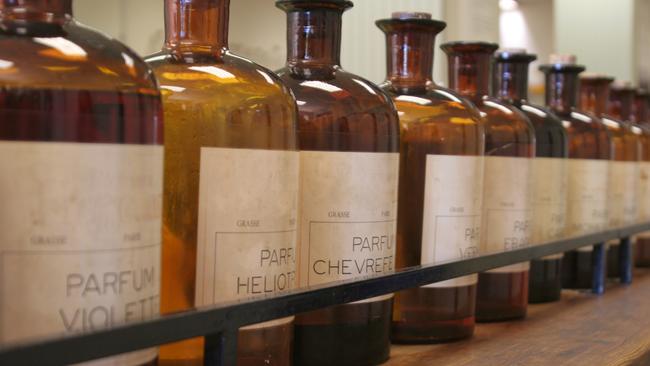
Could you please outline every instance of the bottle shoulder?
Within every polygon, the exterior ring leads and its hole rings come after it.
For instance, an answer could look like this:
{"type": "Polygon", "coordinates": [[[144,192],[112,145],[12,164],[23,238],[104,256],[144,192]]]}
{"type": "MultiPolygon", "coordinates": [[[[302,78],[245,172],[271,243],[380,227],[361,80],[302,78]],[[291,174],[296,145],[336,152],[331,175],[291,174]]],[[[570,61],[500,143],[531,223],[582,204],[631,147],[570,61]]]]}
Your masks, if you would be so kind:
{"type": "Polygon", "coordinates": [[[298,73],[290,67],[284,67],[276,72],[282,81],[290,87],[297,100],[298,106],[301,111],[321,112],[341,115],[370,112],[395,114],[395,108],[391,99],[383,90],[373,83],[357,75],[347,72],[340,68],[332,68],[326,72],[307,75],[302,72],[298,73]]]}
{"type": "Polygon", "coordinates": [[[146,62],[152,67],[160,85],[163,97],[197,103],[206,102],[214,103],[220,100],[225,104],[230,103],[236,103],[246,100],[253,102],[265,99],[267,103],[271,103],[275,100],[283,103],[295,104],[294,97],[289,87],[273,72],[254,62],[226,51],[217,57],[208,54],[178,57],[166,49],[145,58],[146,62]]]}
{"type": "Polygon", "coordinates": [[[157,94],[156,80],[151,69],[136,53],[120,42],[71,19],[61,23],[30,22],[22,23],[3,21],[0,30],[0,83],[9,86],[39,88],[55,88],[97,90],[113,90],[157,94]]]}
{"type": "Polygon", "coordinates": [[[486,97],[481,100],[477,105],[478,109],[482,112],[482,116],[485,120],[488,127],[504,128],[509,127],[514,130],[532,135],[534,134],[534,128],[530,120],[525,113],[509,103],[506,103],[494,98],[486,97]]]}

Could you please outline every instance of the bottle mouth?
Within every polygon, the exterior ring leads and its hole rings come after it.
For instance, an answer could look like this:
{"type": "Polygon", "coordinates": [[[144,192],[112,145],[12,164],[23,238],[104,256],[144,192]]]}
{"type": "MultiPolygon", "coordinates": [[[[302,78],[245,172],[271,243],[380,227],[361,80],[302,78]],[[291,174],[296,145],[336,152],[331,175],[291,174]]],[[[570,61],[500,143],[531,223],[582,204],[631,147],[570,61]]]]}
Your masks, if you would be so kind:
{"type": "Polygon", "coordinates": [[[420,12],[393,12],[390,18],[380,19],[375,22],[376,26],[385,32],[398,29],[402,30],[423,31],[437,34],[446,28],[447,24],[442,21],[432,19],[432,15],[430,13],[420,12]]]}
{"type": "Polygon", "coordinates": [[[303,11],[313,9],[331,9],[344,11],[354,6],[353,2],[348,0],[276,0],[276,7],[288,12],[295,11],[303,11]]]}
{"type": "Polygon", "coordinates": [[[503,49],[495,53],[495,58],[496,62],[500,62],[504,63],[511,62],[516,62],[529,63],[534,61],[538,58],[536,54],[531,54],[527,53],[525,49],[519,48],[512,48],[508,49],[503,49]]]}
{"type": "Polygon", "coordinates": [[[465,53],[485,53],[492,54],[499,48],[498,44],[489,42],[479,41],[455,41],[451,42],[448,42],[441,45],[440,48],[449,55],[465,53]]]}
{"type": "Polygon", "coordinates": [[[588,83],[597,84],[601,83],[608,84],[612,83],[614,80],[614,78],[610,76],[604,74],[596,73],[584,73],[580,75],[580,79],[582,83],[588,83]]]}

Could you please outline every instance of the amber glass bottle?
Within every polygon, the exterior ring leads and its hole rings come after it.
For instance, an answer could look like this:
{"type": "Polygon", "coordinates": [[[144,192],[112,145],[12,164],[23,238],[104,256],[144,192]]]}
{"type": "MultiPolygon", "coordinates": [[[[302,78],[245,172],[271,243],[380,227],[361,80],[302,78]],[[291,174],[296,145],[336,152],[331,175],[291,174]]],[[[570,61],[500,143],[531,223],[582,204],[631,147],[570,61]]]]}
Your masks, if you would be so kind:
{"type": "MultiPolygon", "coordinates": [[[[608,160],[611,155],[610,137],[607,129],[597,117],[577,110],[579,86],[579,75],[585,68],[576,64],[573,58],[566,60],[552,60],[553,63],[539,66],[545,74],[546,84],[545,93],[546,103],[562,120],[569,136],[569,172],[568,183],[567,236],[582,235],[605,229],[607,225],[607,204],[608,160]]],[[[591,288],[592,278],[592,247],[587,247],[565,253],[562,265],[562,280],[564,288],[591,288]]]]}
{"type": "MultiPolygon", "coordinates": [[[[610,85],[614,79],[606,76],[590,74],[582,76],[580,80],[580,109],[598,117],[610,133],[613,154],[610,158],[610,162],[608,186],[608,228],[614,228],[634,224],[637,218],[637,201],[636,192],[638,185],[638,163],[640,151],[640,140],[631,127],[620,119],[620,103],[609,103],[610,85]],[[608,111],[609,104],[616,108],[608,111]]],[[[609,277],[618,277],[619,273],[618,257],[619,241],[613,240],[608,242],[607,264],[609,277]]],[[[625,103],[629,112],[633,103],[634,90],[630,88],[629,103],[625,103]]]]}
{"type": "MultiPolygon", "coordinates": [[[[533,193],[534,197],[533,219],[531,237],[531,244],[537,244],[562,239],[565,233],[565,226],[568,179],[567,173],[568,137],[560,119],[548,109],[528,103],[528,65],[537,58],[532,54],[528,54],[523,50],[512,50],[496,53],[494,96],[505,102],[517,106],[530,120],[534,127],[536,138],[536,157],[533,161],[534,173],[533,193]]],[[[561,269],[562,253],[531,261],[529,284],[529,303],[536,303],[560,300],[561,290],[561,269]]]]}
{"type": "MultiPolygon", "coordinates": [[[[167,314],[203,305],[289,289],[295,286],[298,179],[298,158],[295,102],[290,92],[272,72],[229,52],[227,40],[229,0],[165,0],[166,40],[162,51],[147,58],[158,78],[162,92],[166,123],[164,202],[163,207],[163,263],[161,311],[167,314]]],[[[287,365],[291,364],[292,317],[241,328],[238,341],[238,365],[287,365]]],[[[199,338],[160,347],[160,365],[202,365],[203,340],[199,338]]]]}
{"type": "MultiPolygon", "coordinates": [[[[434,37],[446,27],[444,22],[432,20],[429,13],[395,13],[391,19],[380,20],[375,23],[386,35],[387,59],[387,80],[381,87],[393,97],[400,119],[400,170],[396,268],[475,256],[478,252],[481,211],[483,162],[485,136],[483,122],[477,109],[450,90],[439,87],[432,80],[434,37]]],[[[471,275],[401,292],[395,295],[391,341],[406,343],[437,342],[469,337],[473,334],[477,275],[471,275]]]]}
{"type": "MultiPolygon", "coordinates": [[[[637,89],[635,95],[633,121],[641,127],[643,133],[642,142],[642,151],[643,157],[639,167],[639,174],[640,178],[639,183],[639,222],[645,222],[650,221],[650,108],[647,90],[641,89],[637,89]]],[[[650,232],[646,232],[636,236],[636,243],[635,260],[637,266],[646,267],[650,267],[650,232]]]]}
{"type": "MultiPolygon", "coordinates": [[[[46,336],[78,333],[151,318],[158,313],[159,296],[162,171],[162,114],[159,95],[152,72],[142,60],[124,45],[78,23],[72,17],[70,0],[1,0],[0,5],[0,203],[0,255],[3,259],[0,304],[0,345],[46,336]]],[[[151,348],[89,363],[93,365],[139,365],[153,362],[157,352],[151,348]]]]}
{"type": "MultiPolygon", "coordinates": [[[[450,42],[442,45],[442,49],[447,53],[449,70],[449,86],[472,101],[483,112],[486,133],[483,214],[482,218],[481,253],[511,250],[529,245],[532,208],[532,159],[535,155],[535,135],[531,123],[525,115],[514,107],[487,96],[490,90],[491,64],[496,44],[480,42],[450,42]]],[[[489,271],[479,274],[476,315],[477,321],[497,321],[525,317],[528,303],[528,279],[529,263],[525,262],[489,271]]]]}
{"type": "MultiPolygon", "coordinates": [[[[278,73],[296,95],[299,112],[299,145],[301,149],[301,193],[298,279],[301,286],[320,284],[338,280],[391,271],[394,267],[399,152],[399,125],[396,111],[389,97],[375,85],[342,69],[340,65],[340,50],[342,15],[353,3],[340,0],[282,0],[275,4],[287,13],[287,64],[278,73]]],[[[389,335],[393,295],[388,295],[298,315],[296,319],[294,360],[297,365],[376,365],[389,357],[389,335]]]]}

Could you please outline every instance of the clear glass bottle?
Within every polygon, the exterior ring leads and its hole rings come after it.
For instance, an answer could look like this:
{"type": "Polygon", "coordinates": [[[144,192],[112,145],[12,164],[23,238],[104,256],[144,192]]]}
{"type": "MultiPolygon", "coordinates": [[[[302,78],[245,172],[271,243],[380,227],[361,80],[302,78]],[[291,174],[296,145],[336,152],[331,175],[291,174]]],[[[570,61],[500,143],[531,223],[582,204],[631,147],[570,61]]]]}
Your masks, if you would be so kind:
{"type": "MultiPolygon", "coordinates": [[[[228,51],[228,0],[165,0],[166,37],[162,51],[147,58],[159,81],[162,93],[165,117],[165,179],[163,209],[163,263],[161,309],[162,313],[172,313],[210,304],[290,289],[296,285],[298,169],[296,105],[290,90],[270,71],[228,51]]],[[[238,340],[238,365],[291,365],[293,324],[292,317],[240,328],[238,340]]],[[[161,347],[159,364],[164,365],[203,365],[203,338],[197,338],[161,347]]]]}
{"type": "MultiPolygon", "coordinates": [[[[553,55],[550,64],[541,65],[540,69],[545,75],[545,96],[546,104],[561,119],[569,137],[569,163],[568,194],[569,200],[567,214],[567,236],[583,235],[605,229],[607,225],[607,211],[608,161],[612,154],[609,132],[602,122],[596,117],[576,109],[578,103],[579,83],[579,74],[586,69],[582,66],[575,64],[575,58],[553,55]]],[[[592,246],[564,253],[562,267],[563,288],[590,289],[592,284],[592,246]]]]}
{"type": "MultiPolygon", "coordinates": [[[[0,203],[0,254],[3,258],[2,274],[13,280],[3,282],[0,304],[0,344],[20,342],[45,336],[72,335],[154,317],[158,314],[160,262],[161,202],[163,158],[162,114],[159,94],[152,72],[138,56],[122,44],[78,23],[72,16],[71,0],[1,0],[0,5],[0,203]]],[[[153,348],[87,363],[91,365],[117,364],[129,366],[153,363],[157,354],[153,348]]]]}
{"type": "MultiPolygon", "coordinates": [[[[635,123],[641,127],[643,133],[642,142],[643,157],[639,168],[640,172],[639,189],[639,222],[645,222],[650,221],[650,108],[647,91],[643,89],[637,89],[635,95],[633,119],[635,123]]],[[[650,232],[645,232],[636,236],[635,245],[635,261],[637,266],[642,267],[650,267],[650,232]]]]}
{"type": "MultiPolygon", "coordinates": [[[[393,98],[400,118],[400,173],[397,242],[397,268],[469,257],[478,254],[481,214],[483,161],[485,138],[483,122],[476,108],[454,92],[436,85],[432,80],[434,42],[436,35],[446,27],[444,22],[432,20],[429,13],[394,13],[392,18],[379,20],[375,23],[386,35],[387,61],[387,80],[381,87],[393,98]]],[[[391,341],[405,343],[430,343],[465,338],[473,335],[477,274],[399,292],[395,296],[391,341]]]]}
{"type": "MultiPolygon", "coordinates": [[[[608,228],[614,228],[634,224],[637,219],[637,201],[636,193],[638,185],[638,161],[640,157],[640,138],[620,117],[620,103],[609,103],[610,88],[613,78],[596,74],[583,74],[580,79],[580,106],[582,110],[598,117],[610,132],[613,154],[610,158],[608,189],[608,228]],[[608,108],[608,103],[617,108],[615,109],[608,108]]],[[[613,240],[608,242],[607,264],[609,277],[619,277],[619,240],[613,240]]],[[[634,90],[630,89],[630,100],[626,105],[628,112],[631,111],[634,90]]]]}
{"type": "MultiPolygon", "coordinates": [[[[472,101],[482,113],[485,121],[486,141],[485,156],[484,191],[481,243],[481,253],[510,250],[529,245],[532,208],[532,160],[535,156],[535,137],[532,125],[526,116],[514,107],[487,96],[490,89],[492,58],[499,45],[482,42],[451,42],[441,45],[448,57],[449,77],[449,87],[472,101]]],[[[525,262],[489,271],[479,274],[476,316],[477,321],[498,321],[525,317],[527,308],[529,263],[525,262]]]]}
{"type": "MultiPolygon", "coordinates": [[[[399,124],[397,114],[390,97],[375,85],[342,69],[340,65],[340,52],[342,13],[353,5],[349,0],[280,0],[275,4],[287,13],[287,64],[278,73],[296,95],[299,112],[299,138],[301,169],[300,239],[298,277],[300,286],[314,285],[394,270],[399,155],[399,124]]],[[[389,357],[389,336],[392,308],[392,294],[302,314],[296,315],[294,362],[299,365],[376,365],[389,357]]]]}
{"type": "MultiPolygon", "coordinates": [[[[535,179],[533,184],[534,204],[531,243],[538,244],[563,239],[566,229],[566,218],[568,177],[567,173],[568,137],[561,120],[548,109],[528,102],[528,72],[529,64],[536,59],[536,55],[526,53],[525,50],[505,50],[496,54],[494,96],[520,109],[532,122],[536,137],[536,157],[533,161],[535,179]]],[[[531,261],[529,284],[529,303],[538,303],[556,301],[560,299],[561,291],[561,271],[562,253],[531,261]]]]}

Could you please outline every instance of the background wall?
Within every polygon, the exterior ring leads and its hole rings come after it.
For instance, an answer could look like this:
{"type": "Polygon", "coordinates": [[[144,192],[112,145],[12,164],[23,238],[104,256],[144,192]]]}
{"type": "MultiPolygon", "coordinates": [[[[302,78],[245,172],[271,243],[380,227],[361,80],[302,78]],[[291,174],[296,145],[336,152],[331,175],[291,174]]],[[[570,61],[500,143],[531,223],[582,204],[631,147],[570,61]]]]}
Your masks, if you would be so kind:
{"type": "MultiPolygon", "coordinates": [[[[448,27],[437,39],[437,46],[446,41],[459,40],[479,40],[499,42],[503,48],[522,47],[538,55],[539,60],[545,62],[552,52],[576,54],[580,62],[588,66],[590,71],[610,74],[620,79],[634,81],[641,80],[650,81],[650,0],[355,0],[355,7],[345,13],[342,46],[342,66],[375,82],[383,81],[385,74],[385,42],[382,34],[374,25],[375,20],[387,17],[394,11],[424,11],[432,13],[433,17],[448,22],[448,27]]],[[[121,40],[143,56],[160,50],[163,40],[163,0],[78,0],[73,3],[76,17],[83,22],[121,40]]],[[[232,50],[271,69],[276,69],[283,65],[286,53],[285,28],[285,13],[275,8],[273,0],[231,0],[230,45],[232,50]]],[[[434,79],[441,84],[446,83],[446,64],[444,54],[436,47],[434,66],[434,79]]],[[[532,95],[537,99],[542,92],[543,77],[537,70],[538,62],[532,65],[530,76],[532,95]]]]}

